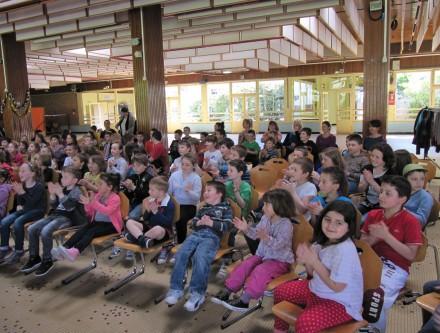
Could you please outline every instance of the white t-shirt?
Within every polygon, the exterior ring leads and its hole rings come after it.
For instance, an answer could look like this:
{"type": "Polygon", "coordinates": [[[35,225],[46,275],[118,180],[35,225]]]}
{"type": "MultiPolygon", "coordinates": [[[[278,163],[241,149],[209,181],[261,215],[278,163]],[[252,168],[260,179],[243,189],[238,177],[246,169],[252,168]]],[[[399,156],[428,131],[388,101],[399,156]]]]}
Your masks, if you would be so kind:
{"type": "Polygon", "coordinates": [[[216,150],[212,152],[210,151],[205,151],[204,154],[204,159],[208,159],[209,161],[206,166],[211,166],[218,167],[218,166],[222,160],[223,159],[222,156],[221,152],[218,150],[216,150]]]}
{"type": "Polygon", "coordinates": [[[330,278],[335,282],[347,284],[341,292],[336,292],[330,289],[315,272],[310,283],[310,290],[316,295],[322,298],[333,300],[341,304],[345,307],[347,313],[356,320],[362,320],[363,282],[362,268],[357,250],[351,239],[348,239],[335,245],[324,247],[315,243],[313,247],[318,251],[318,255],[322,263],[330,272],[330,278]]]}
{"type": "MultiPolygon", "coordinates": [[[[294,189],[301,200],[304,200],[304,198],[309,196],[314,197],[317,195],[317,191],[316,186],[312,183],[310,182],[306,182],[298,186],[294,189]]],[[[307,212],[303,214],[308,222],[311,218],[311,214],[308,210],[307,212]]]]}

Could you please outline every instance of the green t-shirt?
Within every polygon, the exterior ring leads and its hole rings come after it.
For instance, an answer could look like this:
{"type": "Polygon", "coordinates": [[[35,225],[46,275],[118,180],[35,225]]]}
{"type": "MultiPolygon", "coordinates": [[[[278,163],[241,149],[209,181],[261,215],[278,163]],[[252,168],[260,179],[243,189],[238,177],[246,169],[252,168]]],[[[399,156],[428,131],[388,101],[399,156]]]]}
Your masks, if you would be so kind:
{"type": "MultiPolygon", "coordinates": [[[[244,208],[242,208],[242,217],[245,218],[248,216],[251,202],[252,189],[250,184],[248,182],[242,181],[240,185],[240,187],[239,192],[242,199],[244,200],[246,204],[244,208]]],[[[234,193],[233,181],[228,181],[225,183],[226,191],[226,197],[232,199],[233,201],[237,203],[234,193]]]]}
{"type": "Polygon", "coordinates": [[[260,151],[260,147],[258,143],[255,141],[251,142],[243,141],[242,145],[246,148],[253,151],[257,152],[257,156],[258,156],[260,151]]]}

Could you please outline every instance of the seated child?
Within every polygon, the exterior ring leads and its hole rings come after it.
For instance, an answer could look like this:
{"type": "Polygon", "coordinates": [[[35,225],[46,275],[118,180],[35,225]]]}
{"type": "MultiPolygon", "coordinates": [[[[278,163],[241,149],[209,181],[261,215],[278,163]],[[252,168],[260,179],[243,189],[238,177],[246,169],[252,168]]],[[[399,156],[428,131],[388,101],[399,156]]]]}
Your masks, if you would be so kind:
{"type": "Polygon", "coordinates": [[[255,167],[259,162],[260,147],[258,143],[256,141],[256,135],[255,131],[251,129],[252,130],[248,130],[245,134],[245,139],[242,143],[242,145],[246,148],[247,152],[245,159],[246,162],[252,163],[252,166],[255,167]]]}
{"type": "Polygon", "coordinates": [[[165,178],[161,176],[158,176],[150,180],[149,189],[149,194],[151,195],[143,200],[142,207],[144,211],[143,217],[143,221],[139,222],[133,219],[129,219],[126,223],[127,232],[125,237],[129,241],[137,244],[143,248],[148,248],[153,246],[158,243],[168,240],[173,235],[172,224],[175,209],[174,204],[167,192],[168,190],[168,183],[165,178]]]}
{"type": "Polygon", "coordinates": [[[126,160],[122,157],[123,145],[120,143],[113,143],[111,146],[111,154],[113,156],[109,158],[107,162],[107,173],[118,174],[119,174],[121,180],[124,180],[127,175],[128,169],[128,164],[126,160]]]}
{"type": "Polygon", "coordinates": [[[295,159],[300,158],[308,158],[309,154],[309,151],[306,146],[296,146],[293,150],[293,152],[288,155],[288,161],[290,165],[295,159]]]}
{"type": "Polygon", "coordinates": [[[280,156],[280,151],[276,148],[275,143],[275,139],[271,137],[268,137],[265,142],[264,148],[261,150],[260,155],[260,163],[262,164],[267,161],[273,158],[279,158],[280,156]]]}
{"type": "Polygon", "coordinates": [[[186,239],[182,244],[176,255],[175,265],[171,277],[170,289],[164,301],[170,305],[174,305],[183,297],[184,281],[185,273],[190,259],[192,259],[193,266],[191,279],[189,287],[190,297],[184,306],[186,310],[193,312],[198,310],[200,306],[204,303],[210,269],[224,233],[228,231],[232,222],[232,209],[226,201],[225,185],[216,181],[211,181],[206,184],[204,195],[205,204],[196,214],[191,223],[193,228],[193,232],[186,239]]]}
{"type": "Polygon", "coordinates": [[[88,160],[88,156],[83,153],[79,153],[72,157],[73,164],[72,162],[72,165],[73,167],[81,172],[81,176],[80,178],[81,180],[88,171],[88,165],[87,167],[88,160]]]}
{"type": "MultiPolygon", "coordinates": [[[[245,161],[247,152],[245,147],[242,145],[234,145],[231,149],[230,160],[238,160],[245,161]]],[[[242,176],[242,180],[247,182],[250,183],[250,173],[246,163],[246,169],[243,174],[242,176]]]]}
{"type": "Polygon", "coordinates": [[[348,191],[349,194],[356,193],[358,190],[358,185],[360,180],[361,174],[363,168],[370,163],[369,158],[367,152],[363,151],[362,146],[362,137],[358,134],[352,134],[347,137],[347,153],[343,156],[346,168],[347,175],[349,188],[348,191]]]}
{"type": "Polygon", "coordinates": [[[43,276],[49,273],[54,266],[52,259],[51,252],[53,245],[53,234],[55,231],[75,225],[85,224],[87,222],[84,207],[79,201],[81,194],[80,188],[77,184],[81,176],[81,171],[72,167],[64,167],[62,171],[61,185],[57,183],[48,183],[48,189],[50,196],[50,203],[54,210],[45,218],[39,220],[31,225],[28,230],[29,236],[29,261],[19,270],[24,273],[29,273],[35,271],[35,276],[43,276]],[[43,247],[43,255],[41,259],[39,253],[39,239],[41,235],[43,247]]]}
{"type": "Polygon", "coordinates": [[[84,178],[79,181],[78,184],[85,187],[87,191],[98,192],[98,184],[100,180],[100,175],[105,172],[106,168],[106,163],[104,159],[101,155],[93,155],[89,157],[88,163],[88,167],[89,171],[85,173],[84,178]]]}
{"type": "Polygon", "coordinates": [[[181,169],[181,162],[182,156],[191,152],[191,145],[189,140],[180,141],[178,144],[178,149],[179,157],[175,158],[170,168],[170,173],[172,173],[181,169]]]}
{"type": "Polygon", "coordinates": [[[383,178],[380,190],[379,200],[381,208],[370,211],[367,216],[366,220],[361,229],[362,235],[361,239],[366,241],[381,258],[383,263],[381,282],[381,287],[385,293],[384,298],[384,302],[379,320],[372,325],[382,333],[386,332],[387,313],[395,301],[408,278],[410,266],[416,255],[418,249],[423,243],[422,234],[420,224],[414,216],[403,208],[404,205],[411,195],[411,185],[403,176],[388,176],[383,178]]]}
{"type": "Polygon", "coordinates": [[[247,311],[251,299],[258,299],[262,297],[266,288],[270,281],[283,274],[289,272],[290,266],[294,261],[294,256],[292,250],[292,244],[293,226],[290,219],[296,214],[295,210],[295,206],[291,196],[285,190],[279,189],[275,189],[265,193],[262,199],[264,203],[263,209],[264,215],[258,224],[254,227],[250,227],[245,219],[234,218],[233,222],[236,228],[244,233],[252,239],[260,239],[256,254],[246,259],[234,269],[225,282],[225,289],[219,292],[212,300],[214,303],[221,304],[233,311],[247,311]],[[230,300],[230,294],[239,292],[243,287],[244,291],[240,298],[230,300]]]}
{"type": "Polygon", "coordinates": [[[91,221],[80,229],[61,246],[52,249],[51,253],[53,258],[60,260],[66,259],[73,262],[90,244],[95,237],[98,237],[121,232],[123,224],[120,207],[120,198],[117,192],[119,188],[120,179],[119,174],[102,173],[100,177],[97,194],[81,195],[80,199],[80,203],[84,204],[85,209],[87,214],[91,221]]]}
{"type": "Polygon", "coordinates": [[[314,160],[315,170],[318,170],[320,166],[319,153],[318,148],[314,141],[311,140],[312,131],[310,128],[306,127],[300,130],[300,144],[308,147],[311,149],[311,153],[313,156],[314,160]]]}
{"type": "Polygon", "coordinates": [[[7,210],[7,206],[9,195],[12,189],[12,185],[10,184],[9,183],[10,175],[8,171],[8,170],[0,168],[0,219],[1,219],[8,213],[7,210]]]}
{"type": "Polygon", "coordinates": [[[211,135],[207,137],[205,142],[206,150],[204,153],[204,160],[203,164],[202,169],[208,171],[209,173],[212,167],[217,168],[222,159],[222,155],[220,151],[220,150],[217,149],[217,140],[215,136],[211,135]]]}
{"type": "Polygon", "coordinates": [[[234,144],[233,140],[229,138],[226,138],[219,142],[220,151],[222,155],[222,159],[221,159],[218,164],[216,168],[214,165],[211,169],[211,174],[214,176],[215,180],[222,181],[220,182],[225,182],[228,178],[228,162],[231,161],[231,149],[234,145],[234,144]]]}
{"type": "MultiPolygon", "coordinates": [[[[341,201],[334,201],[323,210],[314,229],[314,237],[312,247],[304,243],[299,245],[296,251],[296,261],[305,265],[308,276],[312,279],[296,280],[282,284],[274,290],[274,304],[286,301],[304,306],[304,310],[297,319],[295,326],[295,333],[318,333],[328,328],[346,323],[355,320],[362,320],[363,282],[362,268],[357,250],[353,240],[356,236],[356,211],[352,204],[341,201]]],[[[289,324],[279,318],[275,318],[274,333],[288,332],[289,324]]]]}
{"type": "Polygon", "coordinates": [[[174,162],[174,160],[180,156],[181,156],[179,152],[178,151],[178,145],[182,138],[183,133],[182,130],[178,129],[174,131],[174,139],[171,143],[169,149],[169,155],[171,159],[172,162],[174,162]]]}
{"type": "Polygon", "coordinates": [[[422,165],[418,164],[409,164],[404,167],[403,172],[403,176],[408,180],[411,185],[411,195],[407,202],[405,203],[404,208],[415,216],[418,220],[421,225],[422,230],[425,227],[433,205],[433,198],[431,194],[425,190],[424,191],[426,169],[422,165]]]}
{"type": "Polygon", "coordinates": [[[386,143],[386,139],[380,133],[382,123],[380,120],[374,119],[369,122],[369,128],[368,126],[369,135],[364,138],[363,146],[365,150],[370,151],[375,145],[379,144],[386,143]]]}
{"type": "Polygon", "coordinates": [[[249,213],[252,193],[252,189],[250,184],[242,180],[242,176],[247,169],[245,162],[240,160],[232,160],[228,163],[228,167],[227,174],[229,180],[225,183],[226,193],[226,197],[231,199],[238,204],[241,209],[242,216],[245,220],[249,213]]]}

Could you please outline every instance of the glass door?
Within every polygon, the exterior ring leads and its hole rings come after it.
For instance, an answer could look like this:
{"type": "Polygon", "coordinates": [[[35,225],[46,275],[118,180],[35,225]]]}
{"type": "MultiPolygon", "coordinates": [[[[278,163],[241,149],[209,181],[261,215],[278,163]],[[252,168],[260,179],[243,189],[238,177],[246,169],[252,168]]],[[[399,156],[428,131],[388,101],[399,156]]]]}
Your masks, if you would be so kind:
{"type": "Polygon", "coordinates": [[[232,95],[232,106],[233,110],[232,121],[232,132],[242,132],[242,123],[243,119],[249,119],[249,118],[253,120],[253,129],[259,128],[256,106],[257,100],[255,94],[242,94],[238,95],[232,95]]]}
{"type": "Polygon", "coordinates": [[[337,92],[337,128],[338,134],[348,134],[353,132],[353,120],[352,110],[354,110],[352,91],[351,89],[342,89],[337,92]]]}

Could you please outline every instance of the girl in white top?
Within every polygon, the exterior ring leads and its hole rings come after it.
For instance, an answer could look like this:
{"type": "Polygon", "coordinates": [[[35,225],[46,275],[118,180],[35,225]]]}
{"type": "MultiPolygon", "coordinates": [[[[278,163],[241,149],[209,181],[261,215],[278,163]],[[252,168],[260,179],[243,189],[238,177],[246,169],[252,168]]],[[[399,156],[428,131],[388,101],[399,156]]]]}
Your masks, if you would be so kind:
{"type": "MultiPolygon", "coordinates": [[[[274,298],[274,304],[284,301],[305,306],[304,310],[297,320],[295,326],[295,333],[317,333],[329,328],[354,320],[362,320],[363,280],[362,269],[357,251],[352,239],[356,233],[356,212],[354,206],[350,203],[337,200],[329,204],[323,211],[315,227],[314,242],[312,246],[303,243],[298,246],[296,253],[296,261],[305,265],[308,274],[312,276],[312,280],[298,280],[285,283],[275,289],[274,298]]],[[[276,317],[274,333],[287,332],[289,324],[276,317]]]]}
{"type": "Polygon", "coordinates": [[[123,145],[120,143],[113,143],[111,147],[111,153],[112,157],[110,157],[107,163],[108,167],[107,168],[107,172],[110,173],[114,173],[112,174],[118,173],[120,176],[122,181],[125,179],[128,171],[128,164],[126,160],[121,156],[123,149],[123,145]]]}

